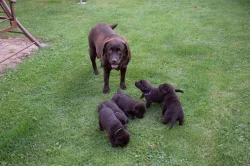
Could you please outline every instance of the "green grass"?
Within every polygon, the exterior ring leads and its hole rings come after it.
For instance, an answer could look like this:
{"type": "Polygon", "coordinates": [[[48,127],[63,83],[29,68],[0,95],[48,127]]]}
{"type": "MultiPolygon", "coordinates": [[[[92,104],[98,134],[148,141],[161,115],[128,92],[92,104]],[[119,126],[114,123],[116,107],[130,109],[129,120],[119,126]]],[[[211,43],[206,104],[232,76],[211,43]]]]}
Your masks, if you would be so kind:
{"type": "Polygon", "coordinates": [[[48,47],[42,49],[33,56],[28,58],[15,69],[6,71],[4,76],[0,77],[0,165],[141,165],[226,165],[250,165],[250,114],[249,110],[250,98],[250,9],[250,2],[246,0],[213,0],[209,1],[201,0],[180,1],[168,0],[122,0],[118,1],[112,0],[101,1],[89,0],[86,6],[77,5],[77,0],[26,0],[15,3],[18,19],[35,37],[44,42],[49,43],[48,47]],[[119,85],[119,72],[111,71],[110,81],[111,93],[107,94],[102,94],[103,82],[102,68],[99,76],[94,76],[89,58],[87,37],[91,27],[100,22],[115,23],[119,24],[115,32],[125,37],[129,42],[132,54],[132,59],[128,67],[126,80],[128,89],[124,92],[134,98],[139,99],[141,93],[134,87],[134,82],[139,79],[146,79],[156,86],[167,81],[186,92],[178,95],[183,105],[185,114],[185,122],[183,126],[176,125],[170,131],[167,126],[160,123],[161,107],[157,104],[153,104],[147,111],[144,119],[131,120],[128,125],[128,130],[131,135],[131,140],[126,148],[112,148],[106,133],[98,130],[97,105],[104,100],[110,99],[115,93],[119,85]]]}

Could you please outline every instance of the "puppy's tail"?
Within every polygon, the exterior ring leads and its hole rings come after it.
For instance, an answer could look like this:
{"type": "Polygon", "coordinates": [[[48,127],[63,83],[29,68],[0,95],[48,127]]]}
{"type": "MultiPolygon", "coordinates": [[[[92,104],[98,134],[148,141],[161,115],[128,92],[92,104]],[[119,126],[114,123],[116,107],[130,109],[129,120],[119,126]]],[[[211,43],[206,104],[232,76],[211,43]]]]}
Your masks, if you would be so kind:
{"type": "Polygon", "coordinates": [[[184,91],[180,89],[175,89],[175,92],[179,92],[184,93],[184,91]]]}
{"type": "Polygon", "coordinates": [[[113,29],[115,29],[118,24],[109,24],[109,26],[113,29]]]}

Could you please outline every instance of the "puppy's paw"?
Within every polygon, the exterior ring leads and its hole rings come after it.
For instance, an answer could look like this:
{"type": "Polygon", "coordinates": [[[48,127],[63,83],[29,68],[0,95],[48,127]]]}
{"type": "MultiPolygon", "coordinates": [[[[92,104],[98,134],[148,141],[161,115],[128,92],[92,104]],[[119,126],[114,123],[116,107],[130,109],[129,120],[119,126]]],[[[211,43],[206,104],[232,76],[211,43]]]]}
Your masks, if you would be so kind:
{"type": "Polygon", "coordinates": [[[146,108],[149,108],[151,104],[152,103],[146,103],[146,108]]]}
{"type": "Polygon", "coordinates": [[[184,124],[184,122],[183,121],[179,121],[179,124],[180,126],[184,124]]]}
{"type": "Polygon", "coordinates": [[[117,147],[117,146],[114,141],[111,141],[112,148],[113,147],[117,147]]]}
{"type": "Polygon", "coordinates": [[[163,124],[167,124],[167,123],[163,118],[161,121],[163,124]]]}

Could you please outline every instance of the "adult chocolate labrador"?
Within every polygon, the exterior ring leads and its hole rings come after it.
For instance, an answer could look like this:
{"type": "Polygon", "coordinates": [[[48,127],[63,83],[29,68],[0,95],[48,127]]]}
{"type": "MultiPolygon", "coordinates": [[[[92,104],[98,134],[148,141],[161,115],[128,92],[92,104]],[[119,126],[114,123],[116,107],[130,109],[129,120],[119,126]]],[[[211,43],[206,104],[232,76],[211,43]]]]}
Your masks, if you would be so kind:
{"type": "Polygon", "coordinates": [[[120,70],[120,88],[122,89],[126,89],[125,78],[125,77],[127,66],[131,58],[131,55],[129,46],[127,41],[122,37],[114,33],[113,30],[117,25],[117,24],[108,25],[104,23],[99,23],[92,28],[89,34],[89,52],[92,65],[94,72],[97,76],[99,74],[98,70],[96,66],[96,58],[100,59],[101,60],[101,64],[104,70],[104,84],[103,93],[109,93],[110,88],[109,87],[109,77],[111,69],[120,70]]]}

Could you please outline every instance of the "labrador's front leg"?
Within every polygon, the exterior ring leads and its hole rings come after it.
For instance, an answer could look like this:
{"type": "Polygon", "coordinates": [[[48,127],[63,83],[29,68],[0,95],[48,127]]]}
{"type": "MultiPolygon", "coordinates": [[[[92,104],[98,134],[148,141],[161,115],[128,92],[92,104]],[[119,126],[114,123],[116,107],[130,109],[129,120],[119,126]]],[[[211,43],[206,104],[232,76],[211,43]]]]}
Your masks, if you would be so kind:
{"type": "Polygon", "coordinates": [[[110,88],[109,87],[109,78],[111,69],[106,69],[108,68],[104,67],[104,84],[103,93],[107,93],[105,94],[109,93],[110,88]]]}
{"type": "Polygon", "coordinates": [[[122,68],[120,71],[120,76],[121,74],[120,81],[120,88],[124,90],[125,89],[127,88],[125,83],[125,79],[126,69],[128,68],[124,67],[126,68],[122,68]]]}

